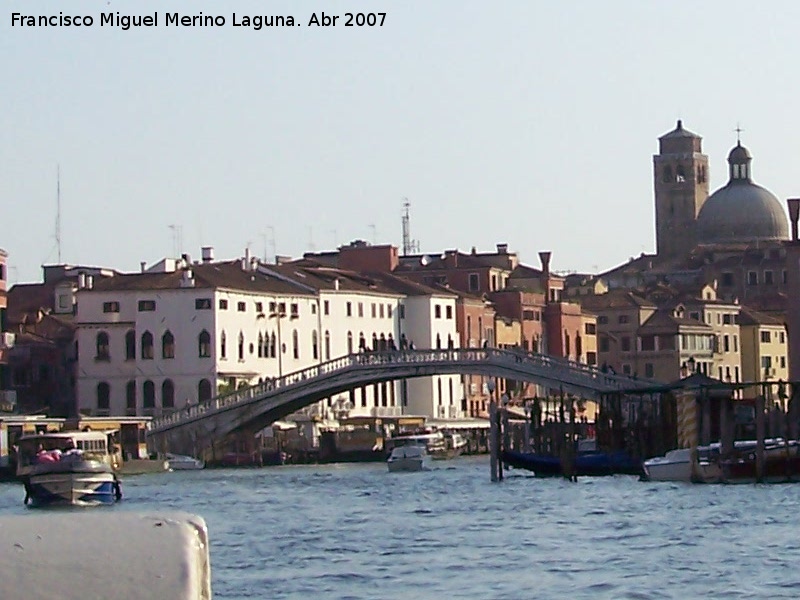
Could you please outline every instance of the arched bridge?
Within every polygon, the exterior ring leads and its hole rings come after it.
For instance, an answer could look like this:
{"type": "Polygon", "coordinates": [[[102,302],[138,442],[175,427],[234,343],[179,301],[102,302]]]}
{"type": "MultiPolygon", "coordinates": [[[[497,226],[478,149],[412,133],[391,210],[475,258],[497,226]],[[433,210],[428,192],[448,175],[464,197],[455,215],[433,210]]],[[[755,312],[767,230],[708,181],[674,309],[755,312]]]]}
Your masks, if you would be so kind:
{"type": "Polygon", "coordinates": [[[188,453],[195,452],[230,434],[241,431],[256,431],[324,398],[371,383],[436,375],[471,374],[530,382],[589,397],[612,391],[644,389],[653,385],[652,381],[605,373],[595,367],[542,355],[488,348],[483,349],[409,350],[352,354],[307,368],[270,381],[237,390],[155,419],[150,423],[147,442],[153,448],[188,453]]]}

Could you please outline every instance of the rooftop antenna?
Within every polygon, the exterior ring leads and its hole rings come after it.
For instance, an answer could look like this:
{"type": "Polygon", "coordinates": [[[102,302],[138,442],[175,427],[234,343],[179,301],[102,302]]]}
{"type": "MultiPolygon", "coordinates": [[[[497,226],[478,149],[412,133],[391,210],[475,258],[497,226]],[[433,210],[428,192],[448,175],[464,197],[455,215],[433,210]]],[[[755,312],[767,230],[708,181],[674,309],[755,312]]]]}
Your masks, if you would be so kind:
{"type": "Polygon", "coordinates": [[[60,188],[60,163],[57,166],[57,211],[55,227],[55,235],[58,257],[58,263],[62,264],[61,228],[61,211],[60,188]]]}
{"type": "Polygon", "coordinates": [[[403,255],[410,255],[419,251],[419,243],[411,238],[410,229],[410,215],[409,211],[410,207],[410,203],[407,198],[403,198],[402,227],[402,243],[403,255]]]}

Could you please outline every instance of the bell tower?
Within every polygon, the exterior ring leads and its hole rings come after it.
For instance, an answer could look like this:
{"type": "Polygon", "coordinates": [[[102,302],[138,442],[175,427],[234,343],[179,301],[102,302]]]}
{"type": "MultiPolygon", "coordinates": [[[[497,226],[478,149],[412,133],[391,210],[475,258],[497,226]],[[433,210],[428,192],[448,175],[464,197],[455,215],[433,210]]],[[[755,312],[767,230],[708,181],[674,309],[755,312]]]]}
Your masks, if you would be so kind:
{"type": "Polygon", "coordinates": [[[656,227],[656,240],[657,254],[659,258],[677,258],[688,254],[696,244],[695,225],[698,214],[709,194],[709,176],[708,157],[702,153],[702,137],[683,128],[682,121],[678,119],[676,129],[659,138],[659,154],[653,156],[656,227]]]}

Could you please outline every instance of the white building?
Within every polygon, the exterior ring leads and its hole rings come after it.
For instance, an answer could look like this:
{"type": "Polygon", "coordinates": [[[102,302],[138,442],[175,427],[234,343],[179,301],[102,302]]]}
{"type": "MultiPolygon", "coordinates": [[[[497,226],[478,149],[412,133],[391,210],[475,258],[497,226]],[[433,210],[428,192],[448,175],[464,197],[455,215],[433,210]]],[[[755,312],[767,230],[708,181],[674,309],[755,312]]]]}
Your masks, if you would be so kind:
{"type": "MultiPolygon", "coordinates": [[[[454,315],[456,299],[390,275],[377,279],[334,269],[263,265],[253,258],[214,263],[211,248],[205,248],[202,263],[167,258],[146,271],[95,281],[90,277],[80,278],[76,319],[78,352],[78,409],[90,415],[157,415],[261,379],[276,377],[362,349],[386,349],[399,346],[403,334],[419,348],[447,347],[448,340],[457,340],[454,315]]],[[[423,414],[437,417],[456,415],[463,395],[457,375],[400,382],[370,385],[320,402],[317,411],[355,415],[423,414]]]]}

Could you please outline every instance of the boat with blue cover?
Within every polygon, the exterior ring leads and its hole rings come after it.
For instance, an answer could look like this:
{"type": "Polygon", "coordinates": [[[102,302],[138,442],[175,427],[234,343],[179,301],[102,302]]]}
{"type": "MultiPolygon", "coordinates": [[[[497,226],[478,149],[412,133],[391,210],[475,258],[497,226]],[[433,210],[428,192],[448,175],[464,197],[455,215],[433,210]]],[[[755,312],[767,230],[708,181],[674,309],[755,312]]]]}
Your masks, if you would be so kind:
{"type": "MultiPolygon", "coordinates": [[[[579,453],[575,456],[573,476],[602,476],[619,474],[642,475],[642,462],[633,458],[623,451],[615,452],[597,452],[579,453]]],[[[500,456],[504,464],[516,469],[522,469],[534,472],[538,477],[557,476],[564,476],[563,465],[560,457],[532,453],[512,451],[503,451],[500,456]]]]}

